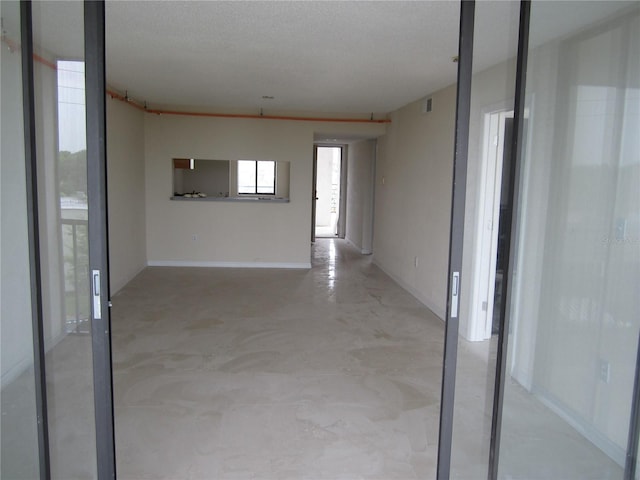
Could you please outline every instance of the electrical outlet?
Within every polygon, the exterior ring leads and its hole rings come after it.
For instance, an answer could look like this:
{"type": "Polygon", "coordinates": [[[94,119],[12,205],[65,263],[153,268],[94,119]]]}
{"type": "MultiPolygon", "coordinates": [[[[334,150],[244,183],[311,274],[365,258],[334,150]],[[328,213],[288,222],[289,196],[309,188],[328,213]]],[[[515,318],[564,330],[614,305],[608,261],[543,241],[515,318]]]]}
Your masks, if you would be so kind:
{"type": "Polygon", "coordinates": [[[600,359],[599,362],[599,377],[601,381],[607,384],[610,383],[610,379],[611,371],[610,364],[608,361],[600,359]]]}

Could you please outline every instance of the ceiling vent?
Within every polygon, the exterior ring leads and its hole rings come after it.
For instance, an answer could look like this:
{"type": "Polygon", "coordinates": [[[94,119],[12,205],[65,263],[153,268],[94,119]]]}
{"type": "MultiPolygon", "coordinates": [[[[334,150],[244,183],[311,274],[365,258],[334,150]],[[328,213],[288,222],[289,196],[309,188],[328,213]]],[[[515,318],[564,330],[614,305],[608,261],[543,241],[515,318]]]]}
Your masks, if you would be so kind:
{"type": "Polygon", "coordinates": [[[433,98],[429,97],[425,99],[422,106],[422,113],[428,113],[432,111],[432,99],[433,98]]]}

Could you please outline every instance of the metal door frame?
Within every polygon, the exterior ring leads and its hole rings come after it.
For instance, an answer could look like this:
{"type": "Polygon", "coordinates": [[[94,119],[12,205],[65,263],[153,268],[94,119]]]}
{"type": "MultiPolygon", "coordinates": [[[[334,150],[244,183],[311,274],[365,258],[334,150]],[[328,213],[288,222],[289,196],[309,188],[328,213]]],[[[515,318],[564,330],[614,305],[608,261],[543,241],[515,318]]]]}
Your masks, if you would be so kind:
{"type": "Polygon", "coordinates": [[[455,132],[455,145],[453,169],[447,293],[445,339],[443,362],[437,467],[437,480],[447,480],[450,475],[453,424],[459,323],[458,315],[461,283],[465,209],[471,90],[475,4],[474,0],[467,1],[461,0],[460,5],[460,19],[455,132]]]}
{"type": "MultiPolygon", "coordinates": [[[[93,293],[102,293],[92,312],[92,333],[93,367],[97,460],[97,478],[103,480],[116,478],[112,378],[108,254],[106,155],[106,95],[105,72],[105,5],[103,0],[84,2],[85,81],[86,91],[87,188],[89,209],[89,232],[90,270],[99,272],[99,282],[92,285],[93,293]]],[[[50,479],[50,463],[43,319],[41,264],[37,196],[38,188],[34,88],[32,6],[30,1],[20,1],[23,106],[27,210],[34,358],[35,387],[40,480],[50,479]]]]}

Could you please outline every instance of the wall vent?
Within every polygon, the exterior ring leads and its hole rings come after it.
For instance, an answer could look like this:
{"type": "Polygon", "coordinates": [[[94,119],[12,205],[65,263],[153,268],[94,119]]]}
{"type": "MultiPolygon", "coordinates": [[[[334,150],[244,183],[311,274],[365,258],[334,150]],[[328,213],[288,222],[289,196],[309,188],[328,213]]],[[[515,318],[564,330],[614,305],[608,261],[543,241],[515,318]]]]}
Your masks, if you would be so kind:
{"type": "Polygon", "coordinates": [[[423,103],[422,113],[428,113],[432,111],[432,98],[430,97],[428,98],[426,98],[423,103]]]}

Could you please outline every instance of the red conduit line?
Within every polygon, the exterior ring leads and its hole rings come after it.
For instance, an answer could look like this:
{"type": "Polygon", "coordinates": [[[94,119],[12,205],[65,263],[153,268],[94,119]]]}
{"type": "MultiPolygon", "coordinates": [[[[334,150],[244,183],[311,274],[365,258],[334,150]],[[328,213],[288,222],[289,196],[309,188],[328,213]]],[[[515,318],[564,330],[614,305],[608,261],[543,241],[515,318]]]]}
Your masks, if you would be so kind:
{"type": "MultiPolygon", "coordinates": [[[[257,115],[233,113],[184,112],[173,110],[168,110],[150,109],[113,90],[107,89],[106,92],[111,98],[124,102],[141,111],[158,115],[179,115],[195,117],[236,118],[266,119],[269,120],[290,120],[308,122],[333,122],[356,123],[391,123],[390,119],[377,120],[362,118],[335,118],[313,117],[299,117],[283,115],[257,115]]],[[[54,70],[59,69],[56,64],[34,53],[32,58],[36,61],[54,70]]],[[[20,44],[3,35],[1,40],[11,48],[16,50],[20,49],[20,44]]]]}
{"type": "Polygon", "coordinates": [[[342,118],[307,117],[267,115],[245,114],[216,113],[177,111],[167,110],[147,109],[148,112],[160,115],[163,114],[171,115],[194,116],[208,117],[231,118],[254,119],[286,120],[301,121],[328,122],[368,123],[376,123],[378,124],[391,123],[391,120],[387,119],[376,120],[366,119],[342,118]]]}
{"type": "Polygon", "coordinates": [[[106,89],[106,93],[112,98],[122,101],[141,111],[150,112],[145,106],[140,105],[134,101],[129,98],[122,95],[110,89],[106,89]]]}
{"type": "MultiPolygon", "coordinates": [[[[34,53],[33,56],[33,60],[42,64],[54,70],[57,70],[57,65],[54,63],[46,59],[39,55],[34,53]]],[[[16,50],[16,51],[20,50],[21,46],[20,44],[12,40],[6,36],[2,36],[2,41],[12,50],[10,51],[16,50]]]]}
{"type": "Polygon", "coordinates": [[[38,62],[54,70],[57,70],[57,65],[34,53],[33,55],[33,59],[37,62],[38,62]]]}
{"type": "Polygon", "coordinates": [[[286,120],[297,121],[332,122],[361,123],[367,123],[382,124],[391,123],[391,119],[382,119],[378,120],[366,119],[342,118],[304,117],[268,115],[245,114],[218,113],[181,111],[157,109],[150,109],[137,103],[131,99],[120,94],[112,90],[107,89],[106,93],[113,98],[124,102],[139,110],[152,114],[163,115],[195,116],[202,117],[225,118],[254,119],[286,120]]]}
{"type": "MultiPolygon", "coordinates": [[[[210,113],[204,112],[193,112],[153,109],[149,109],[127,97],[107,88],[106,93],[113,98],[124,102],[139,110],[155,114],[208,117],[221,118],[260,119],[298,121],[331,122],[382,124],[391,123],[391,119],[382,119],[378,120],[368,119],[340,118],[306,117],[267,115],[245,114],[210,113]]],[[[46,59],[34,53],[32,58],[36,61],[57,71],[57,65],[46,59]]],[[[21,46],[4,35],[1,40],[11,48],[18,50],[21,46]]]]}

